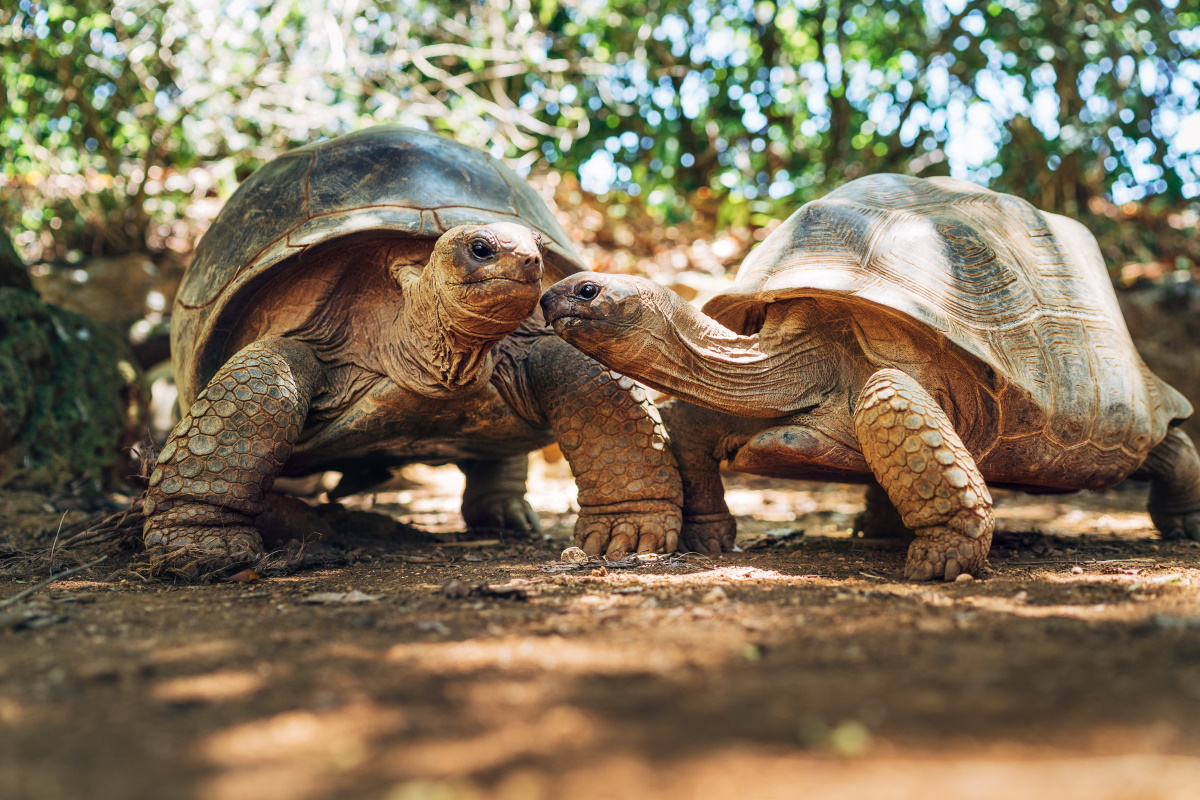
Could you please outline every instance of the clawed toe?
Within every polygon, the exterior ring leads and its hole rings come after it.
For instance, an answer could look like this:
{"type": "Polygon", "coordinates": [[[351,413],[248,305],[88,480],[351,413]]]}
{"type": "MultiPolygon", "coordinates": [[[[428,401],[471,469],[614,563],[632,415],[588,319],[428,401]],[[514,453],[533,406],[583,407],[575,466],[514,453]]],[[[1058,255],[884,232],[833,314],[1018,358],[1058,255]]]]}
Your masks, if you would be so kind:
{"type": "Polygon", "coordinates": [[[948,582],[953,581],[963,572],[957,559],[952,559],[947,560],[943,574],[943,579],[948,582]]]}
{"type": "Polygon", "coordinates": [[[619,558],[624,556],[634,549],[632,545],[632,541],[636,534],[628,523],[616,526],[605,552],[606,555],[619,558]]]}
{"type": "Polygon", "coordinates": [[[927,561],[923,561],[913,564],[910,556],[910,563],[906,564],[904,575],[907,580],[920,581],[924,581],[931,580],[934,576],[934,565],[927,561]]]}

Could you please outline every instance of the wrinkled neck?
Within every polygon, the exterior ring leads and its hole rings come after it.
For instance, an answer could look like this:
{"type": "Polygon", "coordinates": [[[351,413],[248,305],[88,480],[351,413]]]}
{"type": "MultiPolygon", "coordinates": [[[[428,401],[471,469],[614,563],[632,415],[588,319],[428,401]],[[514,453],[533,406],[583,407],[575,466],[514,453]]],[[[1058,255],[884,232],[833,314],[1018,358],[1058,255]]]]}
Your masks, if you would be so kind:
{"type": "Polygon", "coordinates": [[[409,270],[398,276],[403,298],[393,324],[393,334],[383,342],[381,356],[385,373],[396,382],[426,396],[446,397],[471,391],[487,383],[491,376],[493,367],[492,348],[515,328],[514,324],[489,319],[456,305],[452,294],[438,288],[432,268],[421,270],[409,270]]]}
{"type": "Polygon", "coordinates": [[[738,416],[768,418],[780,417],[817,405],[825,392],[832,356],[825,337],[800,325],[786,325],[781,329],[772,319],[760,334],[739,335],[680,300],[674,301],[657,335],[647,336],[629,362],[630,373],[647,384],[692,403],[738,416]]]}

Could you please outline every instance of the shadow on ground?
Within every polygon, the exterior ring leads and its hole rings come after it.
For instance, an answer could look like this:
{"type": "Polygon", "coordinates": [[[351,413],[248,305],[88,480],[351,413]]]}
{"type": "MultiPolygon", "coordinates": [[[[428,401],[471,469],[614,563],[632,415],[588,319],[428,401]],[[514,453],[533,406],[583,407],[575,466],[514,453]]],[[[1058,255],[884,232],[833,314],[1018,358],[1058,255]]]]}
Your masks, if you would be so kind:
{"type": "MultiPolygon", "coordinates": [[[[30,597],[0,637],[0,796],[7,798],[149,798],[330,800],[349,797],[425,800],[472,798],[917,798],[950,791],[957,798],[1195,798],[1200,762],[1200,548],[1156,540],[1136,489],[1044,499],[1005,495],[990,571],[973,581],[934,586],[901,581],[903,551],[846,535],[862,490],[730,478],[730,501],[741,518],[743,553],[623,569],[546,571],[569,541],[568,488],[547,478],[533,491],[550,533],[537,541],[432,542],[416,538],[343,543],[343,564],[276,578],[198,587],[139,580],[124,561],[55,583],[30,597]]],[[[455,486],[435,484],[374,505],[435,532],[454,529],[455,486]]],[[[61,512],[25,498],[8,531],[8,550],[49,542],[61,512]]],[[[0,579],[0,595],[13,596],[38,577],[0,579]]]]}

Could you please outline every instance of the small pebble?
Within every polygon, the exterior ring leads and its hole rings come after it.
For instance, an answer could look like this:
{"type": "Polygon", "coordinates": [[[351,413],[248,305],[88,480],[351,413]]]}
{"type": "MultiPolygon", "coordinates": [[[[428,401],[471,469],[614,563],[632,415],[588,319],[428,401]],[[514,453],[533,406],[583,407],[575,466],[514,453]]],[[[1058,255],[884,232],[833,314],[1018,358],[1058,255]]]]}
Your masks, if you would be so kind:
{"type": "Polygon", "coordinates": [[[460,599],[470,596],[471,592],[471,586],[462,580],[451,578],[444,583],[441,589],[442,596],[451,599],[460,599]]]}
{"type": "Polygon", "coordinates": [[[701,602],[707,604],[717,604],[726,602],[729,598],[723,588],[717,586],[708,591],[701,599],[701,602]]]}
{"type": "Polygon", "coordinates": [[[959,583],[963,583],[970,582],[974,580],[974,576],[969,573],[961,573],[955,578],[954,582],[959,583]]]}
{"type": "Polygon", "coordinates": [[[578,547],[569,547],[562,551],[560,561],[568,563],[585,563],[589,560],[585,551],[578,547]]]}
{"type": "Polygon", "coordinates": [[[1084,571],[1082,567],[1078,566],[1073,566],[1071,570],[1072,574],[1082,574],[1084,571]]]}

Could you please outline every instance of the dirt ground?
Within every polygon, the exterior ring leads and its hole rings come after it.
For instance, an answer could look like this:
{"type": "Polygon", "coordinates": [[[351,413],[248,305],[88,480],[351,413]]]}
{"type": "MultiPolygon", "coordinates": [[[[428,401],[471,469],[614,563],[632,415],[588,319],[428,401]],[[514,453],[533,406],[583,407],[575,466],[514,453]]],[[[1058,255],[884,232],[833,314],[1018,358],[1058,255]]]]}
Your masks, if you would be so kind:
{"type": "MultiPolygon", "coordinates": [[[[458,475],[450,468],[410,470],[421,485],[355,502],[395,514],[433,534],[383,537],[367,532],[325,546],[337,559],[287,576],[195,587],[141,579],[134,550],[0,608],[0,798],[379,800],[797,798],[1200,798],[1200,547],[1157,540],[1143,511],[1144,487],[1049,498],[997,493],[999,528],[988,571],[968,583],[918,584],[902,581],[903,549],[848,536],[861,488],[728,478],[729,500],[741,523],[741,551],[713,561],[698,556],[571,570],[557,559],[570,542],[572,487],[559,466],[536,464],[530,488],[548,533],[534,541],[456,541],[458,475]]],[[[9,493],[1,501],[0,598],[31,588],[46,573],[17,575],[25,553],[51,544],[67,501],[9,493]]],[[[58,558],[58,570],[99,553],[83,549],[58,558]]],[[[67,510],[65,525],[86,515],[67,510]]]]}

